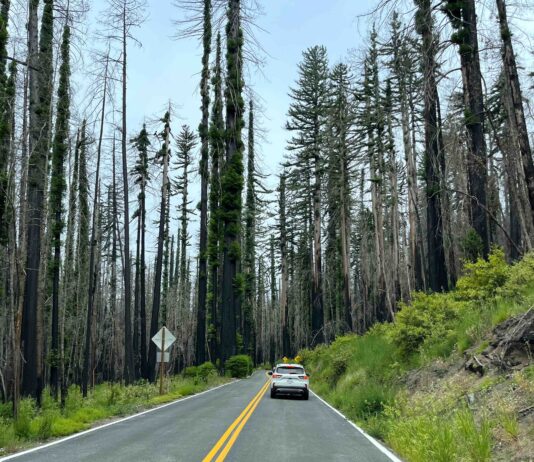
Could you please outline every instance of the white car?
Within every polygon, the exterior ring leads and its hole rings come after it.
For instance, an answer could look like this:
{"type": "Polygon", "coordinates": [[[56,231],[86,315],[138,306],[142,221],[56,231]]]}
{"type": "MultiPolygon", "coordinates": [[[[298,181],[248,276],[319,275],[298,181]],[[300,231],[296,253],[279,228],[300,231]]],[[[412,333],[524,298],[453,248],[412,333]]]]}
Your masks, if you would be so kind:
{"type": "Polygon", "coordinates": [[[305,371],[303,366],[299,364],[279,364],[272,370],[268,374],[272,376],[270,388],[271,398],[275,398],[279,394],[294,394],[302,396],[306,401],[309,397],[309,376],[305,371]]]}

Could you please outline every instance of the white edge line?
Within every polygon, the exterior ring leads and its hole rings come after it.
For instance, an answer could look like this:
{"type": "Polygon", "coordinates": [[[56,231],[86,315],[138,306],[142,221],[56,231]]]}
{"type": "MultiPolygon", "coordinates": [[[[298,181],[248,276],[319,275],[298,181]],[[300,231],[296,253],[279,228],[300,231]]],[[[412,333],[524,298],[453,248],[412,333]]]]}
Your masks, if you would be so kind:
{"type": "Polygon", "coordinates": [[[384,454],[389,457],[390,460],[394,462],[404,462],[400,459],[387,448],[384,446],[374,438],[366,433],[363,429],[358,426],[347,417],[311,390],[310,390],[313,395],[318,398],[321,402],[340,416],[356,429],[368,440],[379,450],[384,454]]]}
{"type": "Polygon", "coordinates": [[[79,432],[27,450],[19,452],[0,458],[0,462],[11,460],[29,454],[51,447],[96,431],[109,427],[116,424],[130,420],[155,411],[168,407],[199,396],[232,384],[239,382],[241,380],[234,380],[232,381],[204,391],[188,396],[183,397],[173,401],[147,410],[98,426],[79,432]]]}

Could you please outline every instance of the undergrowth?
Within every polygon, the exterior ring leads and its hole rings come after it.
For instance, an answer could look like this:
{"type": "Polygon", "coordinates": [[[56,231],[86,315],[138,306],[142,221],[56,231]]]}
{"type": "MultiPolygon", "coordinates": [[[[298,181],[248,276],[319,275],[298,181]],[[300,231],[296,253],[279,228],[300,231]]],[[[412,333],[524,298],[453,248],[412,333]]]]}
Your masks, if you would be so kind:
{"type": "MultiPolygon", "coordinates": [[[[364,427],[370,434],[384,440],[407,461],[490,461],[494,430],[499,427],[512,438],[517,438],[518,426],[516,417],[505,409],[493,416],[475,415],[465,402],[465,390],[450,390],[438,396],[425,395],[408,399],[405,377],[410,372],[436,361],[453,361],[469,348],[476,346],[481,350],[488,346],[485,338],[495,326],[509,318],[526,311],[534,305],[534,254],[527,255],[513,266],[506,264],[502,249],[493,249],[489,259],[466,264],[454,292],[432,294],[414,293],[409,303],[401,304],[395,323],[376,325],[363,336],[349,335],[339,337],[330,345],[299,352],[303,363],[313,378],[313,389],[350,418],[364,427]]],[[[523,387],[533,383],[521,375],[514,380],[523,380],[523,387]]]]}
{"type": "Polygon", "coordinates": [[[201,371],[197,376],[175,376],[166,380],[165,394],[159,396],[159,385],[143,381],[127,386],[109,383],[100,384],[90,391],[87,398],[83,399],[78,387],[71,386],[63,409],[52,399],[48,390],[43,391],[42,405],[39,410],[34,400],[29,398],[21,400],[17,419],[13,420],[11,403],[0,404],[0,456],[37,441],[43,441],[50,438],[66,436],[86,429],[96,422],[104,419],[132,414],[146,408],[200,392],[208,388],[224,383],[229,379],[219,377],[210,367],[200,366],[201,371]]]}

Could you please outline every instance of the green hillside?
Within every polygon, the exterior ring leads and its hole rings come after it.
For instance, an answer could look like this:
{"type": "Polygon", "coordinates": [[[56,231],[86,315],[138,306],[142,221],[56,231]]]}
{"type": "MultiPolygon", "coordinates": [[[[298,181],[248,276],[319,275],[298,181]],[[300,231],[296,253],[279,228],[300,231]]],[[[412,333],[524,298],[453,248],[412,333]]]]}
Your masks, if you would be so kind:
{"type": "Polygon", "coordinates": [[[532,346],[534,291],[534,254],[529,254],[513,266],[506,264],[503,252],[496,248],[488,259],[466,264],[455,291],[444,294],[413,293],[411,302],[402,305],[394,323],[377,325],[363,336],[349,335],[339,337],[332,345],[301,351],[300,355],[312,378],[314,391],[324,398],[371,434],[383,440],[406,461],[446,461],[527,460],[534,451],[534,367],[529,351],[532,346]],[[497,360],[503,344],[508,345],[520,329],[531,334],[522,337],[497,360]]]}

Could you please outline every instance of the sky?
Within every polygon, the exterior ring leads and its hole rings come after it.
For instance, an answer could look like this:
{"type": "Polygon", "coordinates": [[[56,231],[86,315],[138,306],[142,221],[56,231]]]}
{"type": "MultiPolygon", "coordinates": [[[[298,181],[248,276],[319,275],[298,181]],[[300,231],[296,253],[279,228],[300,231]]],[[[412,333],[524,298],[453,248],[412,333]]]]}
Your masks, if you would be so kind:
{"type": "MultiPolygon", "coordinates": [[[[263,110],[254,116],[261,128],[261,136],[256,136],[256,157],[259,168],[267,177],[264,182],[266,187],[274,190],[278,182],[278,175],[288,136],[284,128],[290,100],[288,93],[297,78],[297,66],[305,49],[315,45],[323,45],[327,47],[331,64],[347,59],[349,49],[359,48],[364,34],[359,28],[358,15],[369,12],[378,0],[257,0],[263,8],[263,14],[257,18],[255,36],[264,50],[265,65],[261,68],[252,67],[246,78],[246,85],[252,87],[263,110]]],[[[187,124],[196,131],[201,117],[199,87],[202,50],[198,39],[175,40],[177,28],[174,21],[183,17],[185,13],[175,6],[173,0],[147,0],[147,20],[134,34],[142,45],[138,47],[131,43],[128,49],[128,96],[127,129],[129,138],[139,132],[144,121],[152,121],[163,116],[171,100],[175,109],[171,128],[176,135],[182,124],[187,124]]],[[[149,222],[155,224],[147,229],[149,242],[155,242],[157,234],[157,216],[159,179],[153,179],[153,197],[149,205],[149,222]]],[[[106,0],[90,0],[89,29],[99,28],[97,18],[106,5],[106,0]]],[[[198,215],[191,219],[189,230],[191,237],[191,255],[195,255],[198,235],[198,215]]],[[[177,195],[171,201],[171,233],[175,234],[179,226],[176,208],[181,198],[177,195]]],[[[191,184],[192,208],[199,201],[199,181],[198,175],[191,184]]],[[[131,189],[130,201],[133,208],[137,193],[131,189]]],[[[195,164],[198,165],[198,149],[195,164]]]]}
{"type": "MultiPolygon", "coordinates": [[[[263,8],[263,14],[256,19],[257,27],[255,34],[264,51],[265,65],[246,74],[246,85],[254,89],[262,108],[261,116],[257,115],[263,136],[256,136],[256,158],[264,174],[268,175],[266,186],[275,189],[288,136],[284,127],[290,100],[288,93],[298,77],[297,66],[305,49],[315,45],[323,45],[327,47],[330,64],[349,60],[349,49],[364,49],[369,21],[361,16],[372,11],[379,0],[256,0],[263,8]]],[[[172,4],[174,0],[147,0],[147,20],[134,34],[143,46],[137,47],[130,42],[128,68],[128,137],[138,133],[144,121],[159,118],[163,115],[170,99],[176,109],[172,125],[175,134],[179,131],[180,125],[187,123],[196,131],[201,117],[199,87],[202,50],[198,39],[176,40],[177,27],[173,21],[183,18],[184,12],[172,4]]],[[[107,0],[90,0],[90,30],[99,27],[95,18],[106,7],[107,0]]],[[[191,194],[193,205],[198,201],[199,177],[193,181],[191,194]]],[[[194,217],[190,228],[194,246],[198,230],[198,224],[194,217]]],[[[177,229],[177,212],[173,210],[173,229],[177,229]]],[[[156,198],[150,214],[156,221],[156,198]]],[[[158,182],[153,180],[154,199],[157,195],[158,182]]],[[[459,73],[450,85],[460,85],[459,73]]],[[[148,231],[156,238],[156,226],[148,231]]],[[[132,191],[130,198],[134,202],[136,194],[132,191]]],[[[519,15],[509,14],[517,20],[519,15]]],[[[198,164],[198,151],[194,163],[198,164]]],[[[383,31],[378,23],[378,33],[383,31]]],[[[172,200],[177,204],[179,196],[172,200]]]]}
{"type": "MultiPolygon", "coordinates": [[[[288,91],[297,77],[297,64],[301,59],[303,50],[314,45],[325,45],[328,49],[330,61],[334,63],[346,58],[348,49],[358,47],[361,37],[358,28],[357,15],[369,11],[377,1],[335,0],[259,0],[264,9],[264,14],[258,17],[256,35],[265,52],[265,64],[262,69],[253,69],[245,83],[252,86],[258,96],[264,112],[259,120],[266,136],[259,140],[258,155],[266,174],[275,174],[282,159],[287,136],[284,126],[289,102],[288,91]]],[[[128,131],[137,130],[145,119],[162,114],[170,98],[177,107],[174,124],[176,132],[180,124],[185,123],[196,129],[200,118],[199,74],[201,67],[201,47],[196,39],[178,40],[172,38],[177,29],[172,20],[182,17],[184,13],[172,4],[172,0],[148,0],[148,19],[136,34],[142,45],[141,49],[131,46],[129,52],[128,87],[128,131]]]]}

